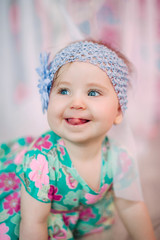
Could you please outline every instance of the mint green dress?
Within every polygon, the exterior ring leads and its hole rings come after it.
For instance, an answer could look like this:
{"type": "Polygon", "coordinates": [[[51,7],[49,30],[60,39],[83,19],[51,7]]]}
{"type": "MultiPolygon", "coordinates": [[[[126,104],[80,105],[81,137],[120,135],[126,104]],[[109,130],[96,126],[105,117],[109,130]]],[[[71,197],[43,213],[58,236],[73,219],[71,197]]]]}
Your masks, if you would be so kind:
{"type": "Polygon", "coordinates": [[[48,239],[75,239],[93,233],[99,232],[104,230],[110,229],[113,224],[114,220],[113,189],[113,175],[115,174],[119,177],[118,185],[123,185],[124,174],[130,176],[132,169],[131,164],[126,165],[124,159],[130,160],[123,149],[115,147],[116,157],[117,159],[123,156],[123,163],[119,174],[112,170],[113,161],[110,147],[110,143],[107,137],[104,140],[102,146],[102,155],[101,176],[100,187],[98,192],[93,191],[79,174],[73,165],[67,151],[63,140],[52,131],[48,131],[40,137],[36,139],[32,139],[31,137],[23,138],[17,140],[0,146],[0,239],[7,240],[15,240],[19,239],[20,207],[20,193],[21,183],[25,186],[26,191],[34,198],[44,203],[51,203],[51,210],[48,219],[48,239]]]}

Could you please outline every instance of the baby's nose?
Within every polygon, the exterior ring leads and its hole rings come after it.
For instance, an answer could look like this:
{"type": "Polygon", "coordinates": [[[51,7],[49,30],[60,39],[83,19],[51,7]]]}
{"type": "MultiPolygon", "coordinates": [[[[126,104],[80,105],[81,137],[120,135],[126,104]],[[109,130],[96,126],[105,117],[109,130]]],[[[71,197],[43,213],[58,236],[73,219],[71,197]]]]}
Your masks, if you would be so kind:
{"type": "Polygon", "coordinates": [[[73,109],[78,110],[82,110],[86,109],[86,105],[83,99],[81,98],[83,97],[78,97],[80,98],[74,98],[71,103],[70,108],[73,109]]]}

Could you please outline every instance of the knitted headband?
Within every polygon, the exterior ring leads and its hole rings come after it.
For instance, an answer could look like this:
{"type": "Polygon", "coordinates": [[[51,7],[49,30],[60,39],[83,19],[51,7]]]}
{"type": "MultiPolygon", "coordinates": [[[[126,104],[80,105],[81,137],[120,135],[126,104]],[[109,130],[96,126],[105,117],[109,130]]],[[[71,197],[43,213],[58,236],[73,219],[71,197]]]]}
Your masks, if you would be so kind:
{"type": "Polygon", "coordinates": [[[124,62],[116,53],[105,46],[100,44],[86,41],[82,41],[73,43],[66,47],[56,54],[53,60],[49,64],[49,58],[50,54],[44,53],[44,55],[40,54],[40,67],[36,69],[36,70],[40,77],[38,86],[41,97],[43,113],[47,110],[49,101],[49,96],[54,76],[58,69],[64,65],[71,62],[87,62],[97,66],[105,72],[111,81],[118,98],[122,111],[123,113],[127,108],[127,97],[128,75],[128,70],[127,66],[124,62]]]}

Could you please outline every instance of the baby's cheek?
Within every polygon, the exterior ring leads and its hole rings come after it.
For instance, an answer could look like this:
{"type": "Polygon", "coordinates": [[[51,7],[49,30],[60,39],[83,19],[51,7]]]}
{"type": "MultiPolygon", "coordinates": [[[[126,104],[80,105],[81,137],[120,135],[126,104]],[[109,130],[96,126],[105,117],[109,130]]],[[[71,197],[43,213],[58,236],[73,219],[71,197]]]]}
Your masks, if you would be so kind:
{"type": "Polygon", "coordinates": [[[55,118],[55,114],[54,109],[48,108],[47,116],[48,122],[50,127],[52,128],[52,127],[55,123],[54,124],[55,118]]]}
{"type": "Polygon", "coordinates": [[[57,132],[60,127],[62,122],[62,118],[60,114],[61,113],[59,113],[55,111],[54,112],[54,113],[50,115],[49,119],[48,120],[49,124],[51,128],[54,132],[57,132]]]}

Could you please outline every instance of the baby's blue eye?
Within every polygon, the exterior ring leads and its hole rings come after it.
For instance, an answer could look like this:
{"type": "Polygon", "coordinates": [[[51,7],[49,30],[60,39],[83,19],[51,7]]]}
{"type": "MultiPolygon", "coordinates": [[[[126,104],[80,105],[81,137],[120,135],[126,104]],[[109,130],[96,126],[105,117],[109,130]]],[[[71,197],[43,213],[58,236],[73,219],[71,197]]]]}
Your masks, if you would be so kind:
{"type": "Polygon", "coordinates": [[[89,90],[88,96],[99,96],[101,94],[96,90],[91,90],[90,92],[89,90]]]}
{"type": "Polygon", "coordinates": [[[69,93],[70,92],[66,89],[62,89],[58,92],[63,95],[68,95],[69,93]]]}

